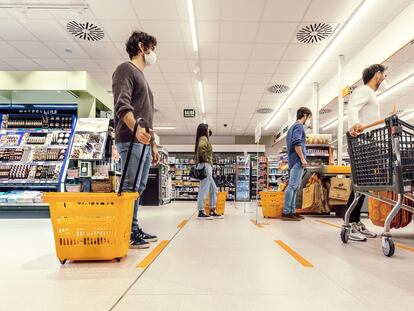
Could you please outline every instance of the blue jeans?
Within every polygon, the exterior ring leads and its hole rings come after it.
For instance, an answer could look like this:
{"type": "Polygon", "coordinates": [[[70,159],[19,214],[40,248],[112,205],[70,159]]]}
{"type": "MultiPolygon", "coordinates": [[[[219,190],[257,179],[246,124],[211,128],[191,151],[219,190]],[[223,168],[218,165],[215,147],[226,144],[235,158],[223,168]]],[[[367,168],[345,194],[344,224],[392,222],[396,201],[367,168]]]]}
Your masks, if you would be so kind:
{"type": "Polygon", "coordinates": [[[209,206],[212,210],[216,209],[216,205],[218,192],[218,189],[213,178],[213,173],[212,166],[208,163],[200,163],[197,165],[197,169],[202,169],[205,165],[205,169],[207,177],[201,180],[197,203],[199,211],[204,211],[205,207],[205,199],[209,193],[209,206]]]}
{"type": "MultiPolygon", "coordinates": [[[[142,150],[144,145],[139,143],[134,143],[133,146],[129,163],[126,173],[124,184],[122,190],[126,192],[131,192],[135,185],[133,185],[138,168],[139,161],[142,153],[142,150]]],[[[148,178],[149,171],[151,166],[152,159],[151,152],[151,147],[147,146],[145,152],[140,174],[139,174],[136,185],[138,186],[138,192],[140,196],[141,196],[146,187],[148,178]]],[[[115,145],[119,154],[120,154],[122,171],[126,162],[127,155],[130,143],[119,143],[115,145]]],[[[134,202],[134,210],[132,224],[132,231],[139,231],[138,220],[138,215],[139,199],[134,202]]]]}
{"type": "Polygon", "coordinates": [[[285,195],[284,208],[283,213],[287,215],[295,214],[296,212],[296,207],[295,209],[296,201],[296,197],[297,191],[301,182],[304,170],[301,164],[302,163],[297,163],[290,169],[289,176],[289,181],[288,186],[285,191],[285,195]]]}

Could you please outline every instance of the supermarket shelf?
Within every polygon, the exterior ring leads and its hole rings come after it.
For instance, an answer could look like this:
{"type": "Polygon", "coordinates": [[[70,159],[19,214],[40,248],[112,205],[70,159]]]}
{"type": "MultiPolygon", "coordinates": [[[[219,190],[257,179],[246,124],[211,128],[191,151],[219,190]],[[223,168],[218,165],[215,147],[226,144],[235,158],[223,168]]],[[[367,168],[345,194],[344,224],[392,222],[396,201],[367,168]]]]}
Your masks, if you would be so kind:
{"type": "Polygon", "coordinates": [[[330,157],[330,155],[326,154],[322,155],[312,154],[308,154],[305,156],[310,157],[330,157]]]}
{"type": "Polygon", "coordinates": [[[0,208],[8,207],[21,208],[35,207],[38,208],[49,208],[49,204],[43,203],[0,203],[0,208]]]}
{"type": "MultiPolygon", "coordinates": [[[[55,164],[58,162],[62,162],[63,164],[63,160],[50,160],[46,161],[40,161],[26,162],[22,165],[43,165],[51,163],[51,164],[55,164]]],[[[0,161],[0,164],[8,164],[12,165],[17,164],[22,164],[22,161],[0,161]]]]}
{"type": "Polygon", "coordinates": [[[322,147],[320,148],[325,147],[331,147],[331,145],[329,144],[306,144],[307,149],[309,147],[322,147]]]}
{"type": "Polygon", "coordinates": [[[12,145],[0,145],[0,148],[17,149],[29,149],[36,148],[53,149],[57,148],[62,149],[67,149],[68,145],[50,145],[40,144],[36,145],[32,144],[34,145],[18,145],[20,146],[12,145]]]}
{"type": "Polygon", "coordinates": [[[31,128],[33,129],[27,128],[7,128],[9,129],[0,131],[0,134],[12,134],[17,133],[15,134],[34,133],[49,133],[55,131],[62,133],[71,133],[71,130],[69,129],[50,128],[46,129],[42,128],[31,128]]]}

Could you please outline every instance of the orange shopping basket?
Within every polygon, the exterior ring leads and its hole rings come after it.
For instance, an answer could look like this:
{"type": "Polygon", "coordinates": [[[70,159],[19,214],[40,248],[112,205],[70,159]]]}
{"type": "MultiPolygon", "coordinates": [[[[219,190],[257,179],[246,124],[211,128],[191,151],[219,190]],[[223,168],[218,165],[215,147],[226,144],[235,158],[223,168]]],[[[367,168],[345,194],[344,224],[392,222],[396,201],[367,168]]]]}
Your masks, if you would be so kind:
{"type": "MultiPolygon", "coordinates": [[[[225,209],[225,205],[227,197],[227,192],[218,192],[217,200],[216,205],[216,212],[221,215],[224,215],[225,209]]],[[[209,199],[208,196],[205,200],[205,212],[208,216],[210,214],[209,201],[209,199]]]]}
{"type": "Polygon", "coordinates": [[[262,191],[264,192],[260,192],[260,196],[263,216],[265,218],[281,218],[283,210],[284,204],[284,192],[274,191],[262,191]]]}
{"type": "MultiPolygon", "coordinates": [[[[139,195],[135,190],[137,181],[146,147],[142,148],[142,152],[135,179],[133,192],[122,192],[127,169],[131,155],[133,144],[135,140],[135,135],[133,135],[130,144],[118,192],[114,193],[44,193],[44,201],[49,203],[57,257],[63,265],[68,260],[119,260],[127,255],[130,244],[130,238],[134,205],[139,195]]],[[[136,133],[139,122],[146,122],[140,117],[135,124],[134,133],[136,133]]]]}

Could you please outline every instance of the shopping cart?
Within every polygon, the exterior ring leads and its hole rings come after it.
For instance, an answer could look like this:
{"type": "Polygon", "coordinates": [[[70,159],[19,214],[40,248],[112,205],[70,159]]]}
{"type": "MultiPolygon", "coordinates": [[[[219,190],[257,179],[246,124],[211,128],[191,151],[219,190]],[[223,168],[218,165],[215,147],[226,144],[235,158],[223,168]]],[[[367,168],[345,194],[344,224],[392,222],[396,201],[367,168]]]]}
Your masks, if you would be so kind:
{"type": "MultiPolygon", "coordinates": [[[[146,147],[143,148],[132,192],[123,193],[123,186],[136,134],[131,136],[131,141],[123,171],[119,188],[117,193],[44,193],[44,201],[49,203],[57,257],[63,265],[68,260],[80,260],[84,261],[95,260],[119,260],[127,255],[130,244],[130,238],[134,203],[139,196],[135,189],[146,147]]],[[[133,134],[137,132],[138,125],[146,123],[141,117],[136,120],[133,134]]],[[[149,128],[145,126],[148,133],[149,128]]]]}
{"type": "Polygon", "coordinates": [[[402,203],[404,199],[414,200],[412,189],[414,178],[414,126],[402,121],[395,115],[385,119],[364,127],[366,129],[381,125],[382,127],[373,129],[354,138],[347,132],[348,148],[352,170],[353,187],[355,194],[355,199],[347,211],[345,217],[344,223],[341,230],[341,240],[345,243],[349,241],[350,227],[350,216],[356,205],[359,199],[363,195],[393,205],[392,209],[385,221],[382,237],[382,249],[385,256],[392,257],[395,251],[395,246],[390,233],[390,226],[393,219],[401,208],[414,213],[414,208],[402,203]],[[371,191],[392,191],[398,194],[398,200],[394,201],[370,192],[371,191]]]}

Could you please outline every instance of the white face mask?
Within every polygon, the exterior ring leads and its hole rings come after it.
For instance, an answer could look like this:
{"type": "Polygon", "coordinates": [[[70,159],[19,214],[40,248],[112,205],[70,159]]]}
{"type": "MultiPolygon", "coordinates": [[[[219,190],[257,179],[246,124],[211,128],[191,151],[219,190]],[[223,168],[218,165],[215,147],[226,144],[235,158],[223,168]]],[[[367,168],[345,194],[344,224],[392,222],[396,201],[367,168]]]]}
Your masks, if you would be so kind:
{"type": "Polygon", "coordinates": [[[311,120],[309,119],[308,118],[305,122],[305,124],[304,124],[306,128],[310,128],[311,124],[311,120]]]}
{"type": "Polygon", "coordinates": [[[388,84],[386,80],[384,79],[381,83],[378,88],[378,91],[382,92],[386,90],[388,88],[388,84]]]}
{"type": "Polygon", "coordinates": [[[157,60],[157,56],[156,53],[151,50],[150,50],[149,54],[144,53],[144,56],[145,62],[147,66],[151,66],[155,64],[157,60]]]}

